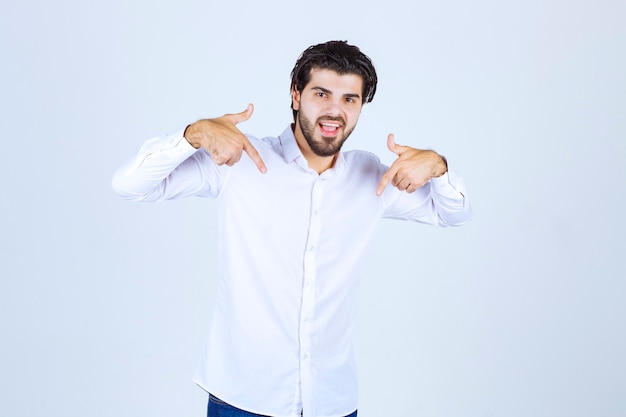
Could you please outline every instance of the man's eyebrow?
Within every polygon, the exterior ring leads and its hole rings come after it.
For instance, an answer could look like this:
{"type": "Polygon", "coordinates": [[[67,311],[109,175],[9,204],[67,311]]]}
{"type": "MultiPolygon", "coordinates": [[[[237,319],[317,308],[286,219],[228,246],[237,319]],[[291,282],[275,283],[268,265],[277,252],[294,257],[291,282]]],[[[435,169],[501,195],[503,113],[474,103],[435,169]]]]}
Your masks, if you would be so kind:
{"type": "Polygon", "coordinates": [[[314,90],[318,90],[325,93],[330,94],[332,94],[333,93],[329,90],[325,88],[317,86],[311,88],[314,90]]]}
{"type": "MultiPolygon", "coordinates": [[[[329,90],[325,88],[319,86],[315,86],[311,88],[314,90],[317,90],[327,94],[332,94],[332,91],[329,90]]],[[[347,97],[359,98],[361,97],[360,94],[354,93],[347,93],[342,96],[347,97]]]]}

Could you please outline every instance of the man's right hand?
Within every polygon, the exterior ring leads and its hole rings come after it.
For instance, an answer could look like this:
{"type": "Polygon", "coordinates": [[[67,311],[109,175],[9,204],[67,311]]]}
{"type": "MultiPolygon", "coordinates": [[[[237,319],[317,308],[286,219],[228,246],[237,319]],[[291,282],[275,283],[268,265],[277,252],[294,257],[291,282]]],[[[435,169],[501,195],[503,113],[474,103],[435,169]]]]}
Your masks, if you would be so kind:
{"type": "Polygon", "coordinates": [[[231,166],[239,161],[244,150],[255,163],[260,172],[265,173],[267,169],[261,157],[245,135],[236,127],[236,125],[249,119],[252,115],[254,108],[251,103],[243,112],[234,114],[226,114],[220,117],[212,119],[202,119],[188,126],[185,131],[184,137],[194,148],[198,149],[201,147],[207,150],[216,164],[221,165],[225,164],[231,166]]]}

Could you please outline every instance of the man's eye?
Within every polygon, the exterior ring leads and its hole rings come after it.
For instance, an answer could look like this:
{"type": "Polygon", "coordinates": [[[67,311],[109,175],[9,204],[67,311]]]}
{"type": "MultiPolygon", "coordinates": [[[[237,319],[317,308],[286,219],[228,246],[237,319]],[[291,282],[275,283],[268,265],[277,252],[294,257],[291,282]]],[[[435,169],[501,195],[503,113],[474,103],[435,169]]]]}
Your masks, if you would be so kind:
{"type": "Polygon", "coordinates": [[[318,92],[315,94],[319,97],[325,97],[326,95],[326,93],[322,92],[318,92]]]}
{"type": "Polygon", "coordinates": [[[349,103],[353,103],[355,102],[354,98],[349,98],[351,97],[347,98],[346,97],[346,101],[349,103]]]}

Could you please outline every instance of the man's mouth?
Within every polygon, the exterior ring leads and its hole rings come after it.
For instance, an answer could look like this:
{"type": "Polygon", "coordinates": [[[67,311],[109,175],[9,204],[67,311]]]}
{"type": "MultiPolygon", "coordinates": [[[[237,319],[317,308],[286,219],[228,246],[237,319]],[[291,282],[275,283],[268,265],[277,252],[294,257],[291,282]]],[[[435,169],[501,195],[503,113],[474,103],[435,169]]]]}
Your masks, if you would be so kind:
{"type": "Polygon", "coordinates": [[[341,127],[341,123],[332,121],[323,121],[319,123],[319,125],[320,129],[323,136],[333,136],[337,135],[338,132],[341,127]]]}

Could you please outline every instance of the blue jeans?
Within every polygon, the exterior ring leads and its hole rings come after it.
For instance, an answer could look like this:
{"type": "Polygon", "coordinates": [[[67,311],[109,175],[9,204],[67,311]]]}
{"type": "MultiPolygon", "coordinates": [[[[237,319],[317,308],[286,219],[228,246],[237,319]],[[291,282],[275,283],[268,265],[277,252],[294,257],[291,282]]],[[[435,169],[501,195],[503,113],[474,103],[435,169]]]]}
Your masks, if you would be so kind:
{"type": "MultiPolygon", "coordinates": [[[[248,412],[237,408],[223,401],[209,393],[209,400],[208,404],[207,417],[270,417],[266,416],[248,412]]],[[[357,417],[357,411],[355,411],[345,417],[357,417]]]]}

